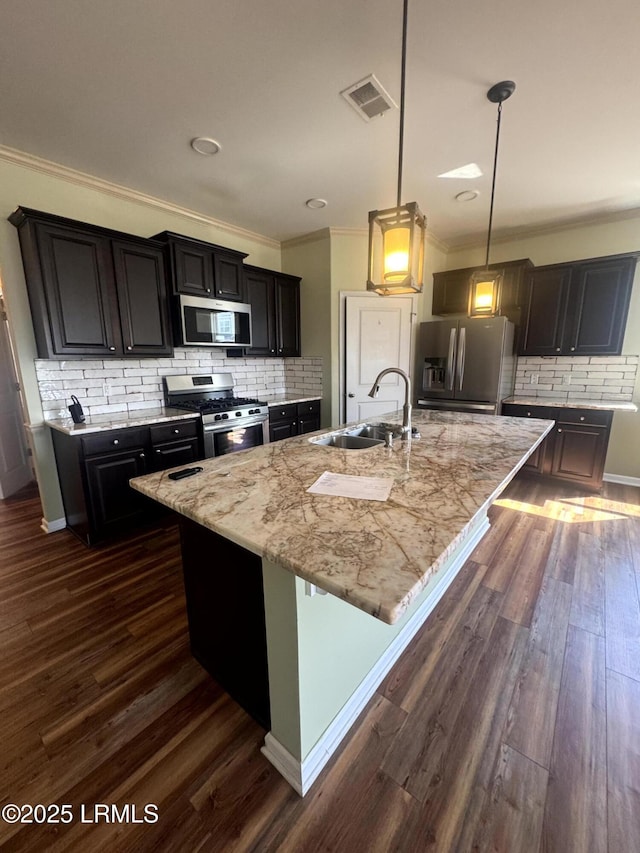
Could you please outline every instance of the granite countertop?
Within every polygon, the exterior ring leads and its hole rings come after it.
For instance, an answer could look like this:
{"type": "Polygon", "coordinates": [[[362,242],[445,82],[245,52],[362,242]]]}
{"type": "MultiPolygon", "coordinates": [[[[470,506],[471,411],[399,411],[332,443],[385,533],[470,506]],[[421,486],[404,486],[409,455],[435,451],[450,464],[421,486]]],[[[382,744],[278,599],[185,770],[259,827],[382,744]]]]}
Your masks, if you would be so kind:
{"type": "MultiPolygon", "coordinates": [[[[311,444],[309,434],[200,462],[204,470],[192,477],[172,482],[165,471],[132,480],[132,487],[221,535],[386,622],[393,623],[406,611],[434,574],[469,535],[475,519],[485,511],[555,422],[548,420],[424,411],[414,413],[413,424],[421,431],[421,438],[404,443],[397,439],[390,450],[381,445],[359,451],[311,444]],[[308,494],[307,490],[323,472],[392,478],[393,485],[387,502],[308,494]]],[[[371,420],[396,421],[395,413],[371,420]]]]}
{"type": "Polygon", "coordinates": [[[515,395],[504,399],[502,402],[522,405],[543,406],[586,409],[595,409],[609,411],[614,411],[637,412],[638,408],[636,404],[632,402],[628,402],[581,399],[565,399],[553,397],[533,396],[523,396],[515,395]]]}
{"type": "Polygon", "coordinates": [[[124,412],[87,416],[85,423],[75,424],[70,417],[66,418],[45,420],[45,425],[69,435],[79,435],[138,426],[147,426],[152,424],[198,417],[197,413],[166,407],[159,407],[152,409],[145,409],[134,413],[124,412]]]}
{"type": "Polygon", "coordinates": [[[271,407],[279,405],[283,405],[317,400],[321,400],[322,396],[318,394],[308,394],[308,395],[293,393],[281,393],[279,394],[258,394],[259,398],[271,407]]]}

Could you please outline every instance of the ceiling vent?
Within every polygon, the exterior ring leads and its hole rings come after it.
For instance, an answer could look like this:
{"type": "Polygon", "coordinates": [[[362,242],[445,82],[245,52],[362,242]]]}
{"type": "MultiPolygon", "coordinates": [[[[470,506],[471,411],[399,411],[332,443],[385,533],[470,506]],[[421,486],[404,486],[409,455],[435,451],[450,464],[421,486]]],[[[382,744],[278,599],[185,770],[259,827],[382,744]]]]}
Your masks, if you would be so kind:
{"type": "Polygon", "coordinates": [[[371,74],[340,92],[345,99],[366,122],[384,114],[391,109],[397,109],[397,105],[375,76],[371,74]]]}

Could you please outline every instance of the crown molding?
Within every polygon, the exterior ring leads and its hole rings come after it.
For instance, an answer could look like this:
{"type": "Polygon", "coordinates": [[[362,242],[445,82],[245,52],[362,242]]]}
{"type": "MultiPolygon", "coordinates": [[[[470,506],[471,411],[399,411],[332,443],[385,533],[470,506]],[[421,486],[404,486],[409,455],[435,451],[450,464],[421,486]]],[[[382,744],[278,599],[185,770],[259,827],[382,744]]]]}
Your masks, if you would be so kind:
{"type": "MultiPolygon", "coordinates": [[[[500,234],[492,236],[491,245],[510,243],[515,240],[548,235],[579,228],[609,224],[635,219],[640,219],[640,208],[630,208],[622,210],[614,211],[567,219],[556,222],[511,229],[500,234]]],[[[486,247],[486,235],[476,235],[459,242],[453,240],[445,251],[452,252],[486,247]]]]}
{"type": "Polygon", "coordinates": [[[114,197],[179,216],[189,221],[216,227],[226,233],[262,244],[271,248],[280,249],[281,243],[276,240],[183,207],[141,192],[62,165],[0,144],[0,160],[51,176],[85,188],[89,188],[114,197]]]}

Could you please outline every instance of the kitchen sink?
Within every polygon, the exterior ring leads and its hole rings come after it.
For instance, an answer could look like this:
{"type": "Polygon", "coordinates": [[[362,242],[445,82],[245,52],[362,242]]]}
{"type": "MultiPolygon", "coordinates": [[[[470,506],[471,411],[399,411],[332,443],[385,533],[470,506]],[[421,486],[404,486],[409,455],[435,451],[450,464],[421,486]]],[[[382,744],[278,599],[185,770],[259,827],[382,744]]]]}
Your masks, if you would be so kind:
{"type": "Polygon", "coordinates": [[[309,439],[310,443],[326,446],[337,447],[343,449],[363,449],[385,444],[386,432],[391,432],[393,439],[401,436],[401,429],[397,424],[378,424],[364,424],[345,429],[343,432],[327,434],[309,439]]]}

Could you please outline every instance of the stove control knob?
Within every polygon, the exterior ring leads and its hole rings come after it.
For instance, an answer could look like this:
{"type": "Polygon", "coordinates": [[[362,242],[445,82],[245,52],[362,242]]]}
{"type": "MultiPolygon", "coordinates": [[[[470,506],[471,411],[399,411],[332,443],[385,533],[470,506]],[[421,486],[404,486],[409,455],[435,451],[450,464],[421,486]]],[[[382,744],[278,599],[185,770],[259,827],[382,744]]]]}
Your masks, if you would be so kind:
{"type": "Polygon", "coordinates": [[[240,411],[236,411],[235,414],[236,417],[242,417],[242,412],[240,411]]]}
{"type": "Polygon", "coordinates": [[[222,416],[220,414],[216,414],[214,418],[215,421],[219,421],[220,420],[222,416]]]}
{"type": "Polygon", "coordinates": [[[225,420],[228,419],[229,415],[226,413],[225,413],[221,415],[221,419],[225,420]]]}

